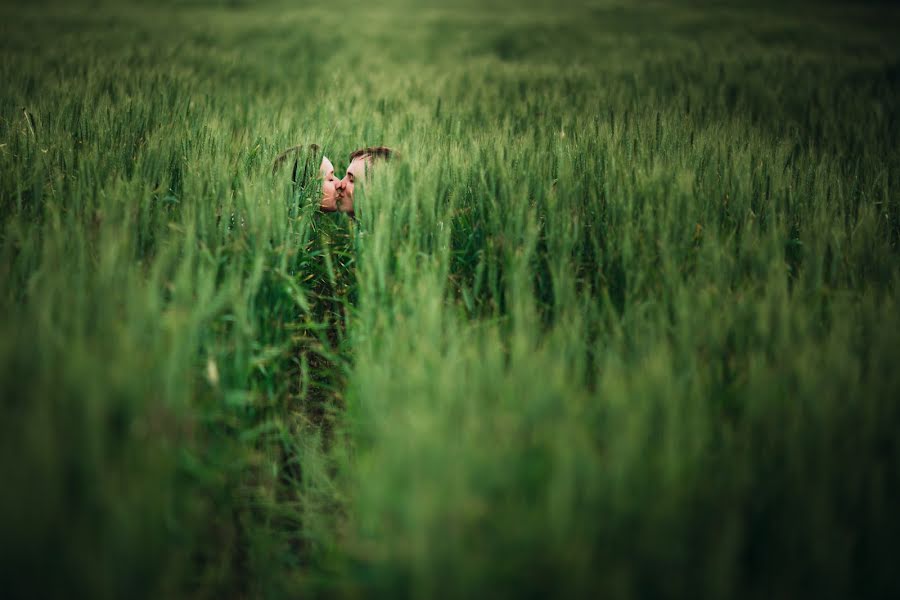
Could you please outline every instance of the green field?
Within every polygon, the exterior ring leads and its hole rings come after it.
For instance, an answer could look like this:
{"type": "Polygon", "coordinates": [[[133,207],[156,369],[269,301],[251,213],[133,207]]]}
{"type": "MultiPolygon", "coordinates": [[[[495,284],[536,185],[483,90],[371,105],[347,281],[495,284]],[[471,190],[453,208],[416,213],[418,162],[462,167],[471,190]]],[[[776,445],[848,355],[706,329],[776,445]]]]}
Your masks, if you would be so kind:
{"type": "Polygon", "coordinates": [[[897,598],[900,594],[900,146],[900,11],[890,3],[588,2],[371,2],[311,6],[288,2],[102,1],[0,6],[0,596],[29,598],[560,597],[633,598],[897,598]],[[402,152],[357,194],[357,219],[317,212],[318,182],[271,173],[272,160],[286,146],[319,143],[342,176],[351,150],[382,143],[402,152]]]}

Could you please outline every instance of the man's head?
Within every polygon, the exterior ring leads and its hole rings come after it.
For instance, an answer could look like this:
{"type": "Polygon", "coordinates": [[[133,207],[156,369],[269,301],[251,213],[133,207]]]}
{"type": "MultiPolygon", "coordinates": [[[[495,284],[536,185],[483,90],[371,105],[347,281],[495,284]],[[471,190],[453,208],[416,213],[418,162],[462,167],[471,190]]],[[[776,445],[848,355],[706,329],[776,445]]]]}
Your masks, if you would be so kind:
{"type": "Polygon", "coordinates": [[[380,146],[360,149],[350,154],[350,163],[343,179],[334,183],[334,188],[338,210],[352,214],[354,213],[353,199],[354,187],[364,181],[367,173],[376,161],[389,159],[394,153],[390,148],[380,146]]]}

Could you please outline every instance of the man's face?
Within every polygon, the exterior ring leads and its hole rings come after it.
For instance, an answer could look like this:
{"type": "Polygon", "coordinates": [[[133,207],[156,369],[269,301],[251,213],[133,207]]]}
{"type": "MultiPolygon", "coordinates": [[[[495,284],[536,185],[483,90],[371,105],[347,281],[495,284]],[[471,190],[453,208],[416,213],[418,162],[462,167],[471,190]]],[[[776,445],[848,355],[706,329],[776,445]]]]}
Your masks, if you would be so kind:
{"type": "Polygon", "coordinates": [[[353,197],[354,185],[363,181],[370,159],[370,155],[363,155],[352,160],[346,171],[344,178],[334,184],[335,191],[338,209],[344,212],[354,212],[353,205],[353,197]]]}
{"type": "Polygon", "coordinates": [[[337,210],[337,202],[336,187],[337,179],[335,178],[333,165],[327,157],[324,157],[320,166],[320,174],[323,180],[322,191],[322,197],[320,206],[323,211],[331,212],[337,210]]]}

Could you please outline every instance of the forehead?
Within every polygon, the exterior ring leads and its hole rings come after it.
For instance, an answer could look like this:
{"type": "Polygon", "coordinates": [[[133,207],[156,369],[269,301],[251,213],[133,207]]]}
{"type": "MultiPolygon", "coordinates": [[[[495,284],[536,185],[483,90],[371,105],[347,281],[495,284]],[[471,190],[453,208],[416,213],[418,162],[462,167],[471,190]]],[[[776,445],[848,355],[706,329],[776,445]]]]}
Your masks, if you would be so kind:
{"type": "Polygon", "coordinates": [[[352,160],[350,164],[347,169],[347,173],[351,173],[354,177],[358,177],[364,174],[368,157],[368,155],[363,155],[352,160]]]}

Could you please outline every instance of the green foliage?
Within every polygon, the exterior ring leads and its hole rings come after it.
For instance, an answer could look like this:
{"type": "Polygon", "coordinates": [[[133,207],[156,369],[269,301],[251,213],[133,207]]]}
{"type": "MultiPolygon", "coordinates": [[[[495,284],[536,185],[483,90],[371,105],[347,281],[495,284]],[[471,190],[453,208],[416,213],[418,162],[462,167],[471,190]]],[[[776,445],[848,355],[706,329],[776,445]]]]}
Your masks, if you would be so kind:
{"type": "Polygon", "coordinates": [[[893,37],[900,14],[883,6],[795,6],[577,4],[558,10],[523,1],[486,6],[458,4],[309,7],[232,1],[0,7],[0,311],[0,476],[0,532],[4,589],[11,596],[293,597],[302,594],[365,596],[883,597],[900,595],[893,572],[900,521],[893,507],[900,496],[900,373],[893,362],[900,351],[900,48],[893,37]],[[316,183],[271,173],[272,160],[284,147],[319,143],[341,173],[352,149],[383,143],[403,152],[357,193],[357,220],[316,211],[316,183]]]}

